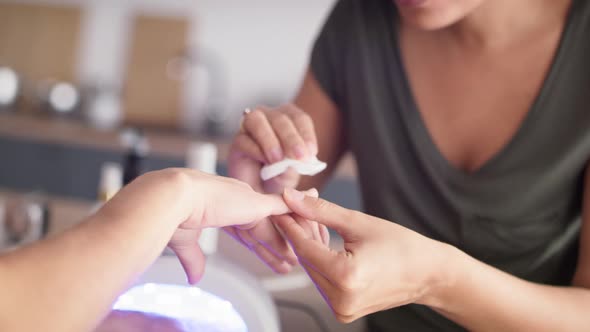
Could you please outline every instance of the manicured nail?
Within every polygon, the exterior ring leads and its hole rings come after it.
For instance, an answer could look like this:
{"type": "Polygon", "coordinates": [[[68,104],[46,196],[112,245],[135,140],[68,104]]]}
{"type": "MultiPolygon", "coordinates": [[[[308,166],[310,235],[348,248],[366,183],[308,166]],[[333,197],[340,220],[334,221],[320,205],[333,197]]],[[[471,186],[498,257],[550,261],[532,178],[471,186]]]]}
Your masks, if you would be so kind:
{"type": "Polygon", "coordinates": [[[308,196],[311,196],[316,198],[319,197],[319,193],[317,189],[316,188],[312,188],[308,190],[307,193],[308,196]]]}
{"type": "Polygon", "coordinates": [[[285,195],[292,200],[297,201],[301,201],[305,198],[305,194],[304,193],[291,188],[286,188],[285,191],[285,195]]]}
{"type": "Polygon", "coordinates": [[[294,148],[294,152],[297,159],[303,159],[307,157],[307,152],[305,147],[301,146],[297,146],[294,148]]]}
{"type": "Polygon", "coordinates": [[[275,148],[271,150],[270,154],[271,160],[269,160],[273,163],[279,162],[283,160],[283,153],[281,149],[279,148],[275,148]]]}
{"type": "Polygon", "coordinates": [[[318,152],[318,150],[317,145],[311,142],[308,142],[307,145],[308,150],[312,156],[317,156],[318,152]]]}

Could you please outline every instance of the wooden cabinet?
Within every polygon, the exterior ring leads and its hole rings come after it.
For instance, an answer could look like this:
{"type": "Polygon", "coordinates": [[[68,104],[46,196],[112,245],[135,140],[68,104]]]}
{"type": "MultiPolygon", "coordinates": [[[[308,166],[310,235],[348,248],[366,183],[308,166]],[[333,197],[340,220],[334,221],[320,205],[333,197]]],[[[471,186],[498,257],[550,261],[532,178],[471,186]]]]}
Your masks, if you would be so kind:
{"type": "Polygon", "coordinates": [[[14,68],[31,81],[35,82],[49,78],[58,80],[75,81],[81,17],[81,9],[74,7],[67,7],[19,4],[9,3],[0,3],[0,66],[9,66],[14,68]]]}
{"type": "Polygon", "coordinates": [[[182,82],[169,76],[167,72],[167,65],[171,60],[184,52],[187,44],[187,37],[189,21],[181,18],[156,17],[150,16],[137,16],[134,21],[131,37],[131,45],[124,91],[124,99],[125,121],[130,124],[148,126],[177,128],[180,122],[182,109],[182,82]]]}

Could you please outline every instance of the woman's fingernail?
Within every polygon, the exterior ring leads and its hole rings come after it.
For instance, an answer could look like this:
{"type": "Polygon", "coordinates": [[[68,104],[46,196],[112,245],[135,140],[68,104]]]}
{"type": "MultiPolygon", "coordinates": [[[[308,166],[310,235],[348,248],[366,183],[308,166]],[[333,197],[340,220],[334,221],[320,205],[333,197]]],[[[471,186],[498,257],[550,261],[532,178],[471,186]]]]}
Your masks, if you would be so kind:
{"type": "Polygon", "coordinates": [[[305,198],[305,194],[304,193],[291,188],[286,188],[285,191],[285,195],[291,199],[292,200],[297,201],[301,201],[305,198]]]}
{"type": "Polygon", "coordinates": [[[294,152],[297,159],[304,159],[306,156],[307,158],[307,153],[306,148],[305,148],[302,146],[297,146],[294,148],[294,152]]]}
{"type": "Polygon", "coordinates": [[[312,156],[317,156],[318,152],[318,149],[316,144],[311,142],[308,142],[307,145],[308,150],[312,156]]]}
{"type": "Polygon", "coordinates": [[[270,153],[272,161],[271,159],[272,164],[273,163],[279,162],[283,160],[283,153],[281,149],[279,148],[273,148],[270,153]]]}

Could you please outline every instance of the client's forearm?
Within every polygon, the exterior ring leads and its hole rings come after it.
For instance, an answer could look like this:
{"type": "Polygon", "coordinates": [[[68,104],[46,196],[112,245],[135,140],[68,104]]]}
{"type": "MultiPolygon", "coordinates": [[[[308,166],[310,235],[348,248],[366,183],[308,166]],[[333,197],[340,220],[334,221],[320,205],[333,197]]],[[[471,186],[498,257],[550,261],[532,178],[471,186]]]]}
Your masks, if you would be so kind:
{"type": "Polygon", "coordinates": [[[115,222],[97,217],[61,235],[11,253],[0,259],[0,284],[2,288],[0,299],[0,331],[86,331],[92,329],[109,309],[117,295],[125,289],[160,253],[174,230],[145,224],[146,220],[122,220],[115,222]]]}
{"type": "Polygon", "coordinates": [[[122,190],[94,216],[84,223],[58,236],[0,257],[0,331],[38,331],[75,332],[91,330],[102,319],[116,297],[121,292],[156,259],[168,243],[181,262],[191,281],[196,282],[202,274],[204,260],[198,244],[198,238],[202,227],[221,227],[247,224],[273,215],[289,213],[288,209],[280,197],[260,194],[241,182],[184,169],[170,169],[145,174],[122,190]]]}
{"type": "Polygon", "coordinates": [[[183,220],[183,214],[189,215],[189,210],[178,205],[187,195],[181,177],[162,172],[142,177],[125,189],[89,220],[62,234],[0,257],[0,331],[36,331],[77,332],[90,330],[103,318],[118,295],[155,260],[165,247],[178,225],[174,220],[183,220]]]}

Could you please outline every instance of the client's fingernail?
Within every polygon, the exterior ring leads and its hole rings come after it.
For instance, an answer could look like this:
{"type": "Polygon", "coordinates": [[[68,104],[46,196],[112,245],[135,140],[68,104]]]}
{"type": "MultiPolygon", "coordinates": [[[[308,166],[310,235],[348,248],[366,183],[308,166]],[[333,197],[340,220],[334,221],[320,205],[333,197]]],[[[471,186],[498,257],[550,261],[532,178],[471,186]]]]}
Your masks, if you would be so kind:
{"type": "Polygon", "coordinates": [[[282,159],[283,161],[283,153],[281,149],[279,148],[275,148],[271,150],[270,154],[271,160],[269,161],[273,163],[280,162],[282,159]]]}
{"type": "Polygon", "coordinates": [[[310,196],[317,198],[319,197],[319,193],[317,189],[316,188],[312,188],[308,190],[307,189],[306,193],[309,197],[310,196]]]}
{"type": "Polygon", "coordinates": [[[305,198],[305,194],[304,193],[291,188],[286,188],[285,191],[285,195],[292,200],[297,201],[301,201],[305,198]]]}

